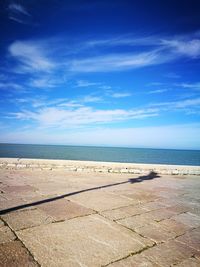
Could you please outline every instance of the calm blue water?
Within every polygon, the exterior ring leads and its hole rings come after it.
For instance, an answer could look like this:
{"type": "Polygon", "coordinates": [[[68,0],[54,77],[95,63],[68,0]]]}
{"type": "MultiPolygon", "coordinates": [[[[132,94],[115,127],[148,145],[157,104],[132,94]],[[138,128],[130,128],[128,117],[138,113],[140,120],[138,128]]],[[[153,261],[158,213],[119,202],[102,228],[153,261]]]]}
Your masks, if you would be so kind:
{"type": "Polygon", "coordinates": [[[200,150],[182,150],[160,149],[152,149],[132,148],[100,147],[78,146],[44,145],[33,145],[11,144],[0,144],[0,157],[32,158],[49,159],[55,159],[78,160],[98,161],[119,162],[140,163],[144,163],[188,165],[193,165],[200,166],[200,150]]]}

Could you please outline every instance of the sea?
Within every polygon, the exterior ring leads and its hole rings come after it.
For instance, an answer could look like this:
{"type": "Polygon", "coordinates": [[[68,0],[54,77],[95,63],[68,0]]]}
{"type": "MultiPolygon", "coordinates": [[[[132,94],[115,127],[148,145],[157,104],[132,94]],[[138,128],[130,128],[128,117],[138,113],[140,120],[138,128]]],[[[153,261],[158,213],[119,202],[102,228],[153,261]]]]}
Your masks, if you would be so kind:
{"type": "Polygon", "coordinates": [[[0,157],[9,158],[24,158],[47,159],[77,160],[86,161],[94,161],[113,162],[136,163],[159,164],[182,165],[187,165],[200,166],[200,150],[187,150],[165,149],[136,148],[110,147],[82,146],[56,145],[42,145],[20,144],[0,144],[0,157]]]}

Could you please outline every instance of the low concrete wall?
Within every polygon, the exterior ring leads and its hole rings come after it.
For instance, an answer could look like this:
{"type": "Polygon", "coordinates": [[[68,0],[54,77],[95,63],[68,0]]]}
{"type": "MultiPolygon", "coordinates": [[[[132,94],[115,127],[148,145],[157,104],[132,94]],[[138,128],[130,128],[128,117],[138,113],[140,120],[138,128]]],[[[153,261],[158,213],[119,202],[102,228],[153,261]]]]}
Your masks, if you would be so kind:
{"type": "Polygon", "coordinates": [[[146,174],[153,171],[159,174],[168,175],[200,175],[200,166],[192,166],[172,165],[150,164],[145,164],[123,163],[104,162],[86,161],[60,160],[26,159],[8,158],[0,158],[0,169],[21,169],[25,168],[36,169],[48,170],[59,169],[68,171],[87,172],[96,172],[111,173],[115,173],[142,174],[146,174]]]}

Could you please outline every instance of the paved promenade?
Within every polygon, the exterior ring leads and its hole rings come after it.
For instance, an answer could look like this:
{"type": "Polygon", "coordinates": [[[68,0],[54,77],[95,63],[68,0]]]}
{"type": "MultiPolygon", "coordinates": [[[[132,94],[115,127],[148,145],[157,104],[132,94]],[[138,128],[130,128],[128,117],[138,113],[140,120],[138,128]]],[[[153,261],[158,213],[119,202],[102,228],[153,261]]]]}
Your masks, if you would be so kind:
{"type": "Polygon", "coordinates": [[[191,267],[200,266],[200,176],[178,175],[165,176],[151,172],[146,175],[84,172],[77,172],[62,170],[51,170],[25,169],[0,169],[0,266],[13,267],[41,266],[48,267],[94,267],[98,266],[121,267],[158,267],[164,266],[191,267]]]}

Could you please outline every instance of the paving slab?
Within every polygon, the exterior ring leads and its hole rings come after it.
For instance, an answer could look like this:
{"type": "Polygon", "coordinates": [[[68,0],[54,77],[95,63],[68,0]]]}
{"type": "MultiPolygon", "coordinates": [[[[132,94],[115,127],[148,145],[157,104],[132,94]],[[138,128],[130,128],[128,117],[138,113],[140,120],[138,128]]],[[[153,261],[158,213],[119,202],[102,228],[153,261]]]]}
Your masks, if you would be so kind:
{"type": "Polygon", "coordinates": [[[57,221],[69,219],[76,217],[88,215],[94,213],[94,211],[93,210],[72,202],[65,199],[59,199],[61,200],[57,200],[42,204],[38,206],[39,209],[43,211],[54,219],[54,221],[57,221]]]}
{"type": "Polygon", "coordinates": [[[136,229],[152,223],[154,222],[154,221],[151,216],[148,215],[148,213],[144,213],[144,214],[137,215],[122,219],[115,221],[118,223],[121,225],[122,225],[130,229],[134,230],[136,229]]]}
{"type": "Polygon", "coordinates": [[[0,227],[3,227],[4,226],[4,222],[0,219],[0,227]]]}
{"type": "Polygon", "coordinates": [[[149,212],[148,215],[154,220],[158,222],[163,220],[166,219],[170,218],[176,214],[176,212],[172,211],[171,211],[167,208],[164,208],[155,210],[149,212]]]}
{"type": "Polygon", "coordinates": [[[28,267],[39,267],[39,265],[35,262],[33,258],[29,253],[25,247],[23,246],[21,242],[17,241],[12,241],[14,242],[9,242],[2,244],[0,244],[0,266],[3,267],[17,267],[21,266],[28,267]]]}
{"type": "Polygon", "coordinates": [[[22,205],[26,203],[21,197],[15,196],[14,197],[14,198],[10,200],[11,199],[6,199],[6,198],[1,201],[0,202],[0,210],[2,210],[6,209],[20,205],[22,205]]]}
{"type": "Polygon", "coordinates": [[[200,216],[200,207],[199,203],[193,203],[189,202],[189,204],[185,199],[185,203],[189,208],[190,212],[196,215],[200,216]]]}
{"type": "Polygon", "coordinates": [[[152,211],[157,210],[163,208],[167,207],[166,206],[163,202],[162,204],[159,199],[156,201],[148,202],[141,205],[142,208],[147,211],[152,211]]]}
{"type": "Polygon", "coordinates": [[[194,256],[194,257],[200,261],[200,251],[197,251],[194,256]]]}
{"type": "Polygon", "coordinates": [[[186,225],[187,225],[192,228],[195,228],[200,226],[200,216],[194,214],[189,212],[181,214],[174,216],[173,215],[173,219],[186,225]]]}
{"type": "Polygon", "coordinates": [[[141,214],[118,220],[116,221],[119,223],[129,228],[134,230],[136,229],[152,223],[155,221],[159,222],[165,219],[167,219],[175,215],[175,212],[167,210],[167,208],[161,208],[163,209],[155,210],[141,214]]]}
{"type": "Polygon", "coordinates": [[[80,204],[84,206],[92,209],[97,211],[101,211],[113,209],[125,206],[131,205],[132,203],[131,199],[129,199],[125,197],[111,193],[105,192],[101,190],[99,191],[82,193],[68,198],[69,199],[80,204]]]}
{"type": "Polygon", "coordinates": [[[129,190],[129,193],[123,195],[125,196],[132,199],[136,202],[141,203],[149,202],[157,200],[159,197],[159,196],[153,193],[151,192],[153,191],[150,191],[146,190],[141,192],[135,193],[131,193],[129,190]]]}
{"type": "Polygon", "coordinates": [[[117,220],[117,222],[133,230],[144,226],[152,223],[155,221],[159,222],[165,219],[167,219],[175,215],[175,212],[171,211],[170,212],[167,208],[163,208],[161,209],[155,210],[141,214],[134,216],[133,216],[119,220],[117,220]]]}
{"type": "Polygon", "coordinates": [[[166,209],[169,211],[171,211],[177,214],[185,213],[186,212],[190,211],[190,208],[189,207],[182,204],[183,205],[179,204],[177,205],[171,206],[166,209]]]}
{"type": "Polygon", "coordinates": [[[4,187],[3,191],[6,193],[11,193],[20,194],[24,192],[26,192],[24,193],[34,191],[37,189],[29,185],[14,185],[12,186],[8,186],[4,187]]]}
{"type": "Polygon", "coordinates": [[[28,209],[24,210],[18,211],[7,213],[9,214],[2,215],[2,217],[12,229],[16,231],[27,228],[34,227],[38,225],[45,224],[53,222],[53,218],[41,211],[37,209],[28,209]]]}
{"type": "Polygon", "coordinates": [[[12,232],[8,226],[2,226],[0,229],[0,243],[4,243],[15,240],[16,238],[16,237],[13,232],[12,232]]]}
{"type": "Polygon", "coordinates": [[[187,231],[192,228],[189,227],[189,226],[179,222],[172,219],[165,219],[167,220],[163,220],[158,223],[160,227],[161,228],[165,230],[166,231],[174,233],[175,238],[177,236],[183,235],[186,231],[187,231]]]}
{"type": "Polygon", "coordinates": [[[200,261],[197,259],[193,257],[189,258],[176,265],[176,267],[200,267],[200,261]]]}
{"type": "Polygon", "coordinates": [[[185,244],[186,244],[191,247],[199,251],[200,251],[200,226],[199,228],[186,232],[185,234],[177,238],[176,240],[185,244]]]}
{"type": "Polygon", "coordinates": [[[130,205],[130,206],[118,208],[117,209],[109,210],[100,213],[107,218],[108,218],[112,220],[117,220],[125,218],[132,216],[137,215],[144,213],[148,212],[147,211],[142,205],[130,205]]]}
{"type": "Polygon", "coordinates": [[[111,267],[159,267],[161,266],[154,262],[152,262],[148,259],[144,257],[140,254],[132,256],[131,256],[125,259],[123,259],[119,261],[112,263],[107,266],[111,267]]]}
{"type": "Polygon", "coordinates": [[[46,225],[24,230],[17,232],[18,237],[24,242],[27,248],[31,251],[38,262],[44,266],[87,266],[89,267],[105,265],[111,262],[127,256],[131,253],[135,253],[149,246],[153,246],[153,242],[146,239],[98,215],[89,215],[89,216],[77,218],[63,222],[46,225]]]}
{"type": "Polygon", "coordinates": [[[158,264],[163,267],[169,267],[169,266],[177,264],[186,259],[189,258],[195,254],[196,250],[190,247],[185,244],[183,244],[174,240],[171,240],[165,243],[161,244],[160,244],[143,252],[142,255],[148,258],[152,261],[158,264]]]}
{"type": "Polygon", "coordinates": [[[167,231],[163,228],[161,228],[159,224],[155,222],[155,223],[150,224],[139,228],[135,229],[136,232],[143,236],[152,240],[158,244],[158,243],[162,243],[175,237],[175,234],[172,232],[167,231]]]}

